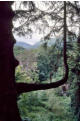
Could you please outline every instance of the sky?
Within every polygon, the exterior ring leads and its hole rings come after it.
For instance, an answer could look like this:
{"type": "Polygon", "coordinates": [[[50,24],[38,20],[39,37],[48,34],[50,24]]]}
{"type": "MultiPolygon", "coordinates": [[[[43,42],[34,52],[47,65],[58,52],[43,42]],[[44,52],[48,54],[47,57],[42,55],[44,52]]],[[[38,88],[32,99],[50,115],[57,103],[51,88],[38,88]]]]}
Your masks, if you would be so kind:
{"type": "Polygon", "coordinates": [[[16,41],[20,42],[24,42],[28,44],[33,45],[40,41],[41,37],[40,35],[34,34],[33,33],[32,38],[28,38],[21,36],[19,36],[15,34],[13,35],[16,40],[16,41]]]}
{"type": "MultiPolygon", "coordinates": [[[[39,34],[35,33],[32,35],[32,38],[27,38],[23,36],[19,36],[17,34],[13,34],[14,38],[16,39],[16,41],[18,41],[18,42],[24,42],[31,45],[33,45],[40,41],[41,37],[39,34]]],[[[18,9],[20,1],[16,1],[16,2],[15,1],[12,7],[13,10],[15,10],[18,9]],[[17,3],[15,4],[15,3],[17,3]]],[[[16,25],[16,27],[19,26],[18,24],[19,24],[17,20],[15,23],[12,24],[16,25]]]]}
{"type": "MultiPolygon", "coordinates": [[[[22,37],[24,36],[19,36],[15,34],[14,35],[14,39],[15,37],[16,41],[20,41],[33,45],[40,41],[41,39],[42,38],[51,31],[52,27],[54,26],[55,22],[53,23],[54,22],[49,19],[51,18],[44,18],[49,21],[46,21],[49,23],[50,29],[47,27],[48,28],[44,28],[43,24],[41,22],[40,24],[39,23],[35,25],[34,25],[33,29],[34,28],[33,32],[34,30],[34,35],[33,33],[32,38],[22,37]],[[38,25],[40,25],[40,26],[42,29],[42,30],[43,34],[38,34],[35,29],[36,29],[35,26],[38,27],[38,25]],[[46,33],[44,32],[43,31],[46,31],[46,33]]],[[[70,24],[72,24],[69,18],[67,18],[67,23],[69,27],[69,30],[74,31],[72,32],[76,33],[76,36],[78,32],[79,34],[79,27],[74,26],[76,25],[71,26],[70,24]]],[[[35,3],[39,9],[40,7],[41,10],[45,10],[44,11],[48,9],[49,8],[46,8],[44,4],[43,4],[41,0],[39,5],[39,2],[36,1],[35,3]]],[[[16,1],[16,3],[15,1],[12,7],[13,10],[17,10],[19,7],[19,5],[20,1],[16,1]]],[[[17,28],[19,26],[19,20],[15,22],[14,24],[17,28]]],[[[76,15],[74,19],[77,19],[77,17],[76,15]]],[[[59,37],[59,35],[62,33],[57,33],[59,37]]],[[[78,26],[80,25],[75,24],[78,26]]]]}
{"type": "MultiPolygon", "coordinates": [[[[23,42],[33,45],[40,41],[41,39],[42,37],[43,39],[44,34],[39,34],[38,32],[34,31],[34,35],[33,33],[32,38],[28,38],[21,36],[16,35],[18,34],[14,34],[14,37],[16,40],[17,41],[23,42]]],[[[19,5],[20,1],[17,1],[16,3],[15,1],[12,7],[13,10],[17,10],[19,7],[19,5]]],[[[45,10],[49,8],[45,8],[45,5],[41,2],[40,1],[41,5],[40,7],[39,5],[40,9],[44,9],[45,10]]],[[[14,22],[16,23],[13,22],[13,25],[17,27],[19,26],[19,21],[14,22]]],[[[47,28],[46,33],[49,33],[49,29],[48,30],[47,28]]],[[[50,26],[52,26],[53,22],[51,25],[51,22],[49,22],[50,26]]],[[[37,6],[38,4],[39,6],[38,2],[35,2],[37,6]]],[[[38,26],[37,24],[36,26],[38,26]]],[[[24,7],[24,9],[25,9],[25,8],[24,7]]],[[[47,19],[48,19],[48,18],[47,17],[47,19]]],[[[42,27],[43,29],[43,26],[42,27]]],[[[35,29],[35,28],[34,27],[34,29],[35,29]]]]}

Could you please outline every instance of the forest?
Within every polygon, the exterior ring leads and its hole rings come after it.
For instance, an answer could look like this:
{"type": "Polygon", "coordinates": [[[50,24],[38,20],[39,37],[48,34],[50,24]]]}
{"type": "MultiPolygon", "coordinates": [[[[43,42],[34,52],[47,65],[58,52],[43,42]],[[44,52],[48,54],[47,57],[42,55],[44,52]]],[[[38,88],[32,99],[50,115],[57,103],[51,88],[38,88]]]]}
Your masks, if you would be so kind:
{"type": "Polygon", "coordinates": [[[0,3],[0,42],[1,40],[0,49],[0,106],[0,121],[80,121],[80,1],[38,1],[17,1],[13,2],[5,1],[0,3]],[[37,37],[38,40],[40,40],[40,44],[36,45],[36,47],[32,48],[27,48],[21,45],[21,46],[17,45],[16,37],[21,38],[25,38],[27,41],[35,38],[32,37],[37,37]]]}
{"type": "MultiPolygon", "coordinates": [[[[79,102],[78,105],[75,103],[79,101],[79,97],[75,100],[75,92],[77,92],[78,94],[77,96],[79,96],[78,88],[80,87],[76,86],[77,80],[79,83],[79,77],[76,73],[76,76],[73,68],[76,68],[78,73],[79,69],[79,62],[76,61],[77,56],[79,59],[78,47],[77,49],[77,44],[76,39],[74,42],[69,40],[68,45],[67,43],[68,52],[67,50],[68,55],[69,75],[67,83],[66,83],[58,88],[55,89],[45,90],[30,92],[26,94],[22,94],[18,99],[18,104],[21,116],[23,120],[32,121],[76,121],[78,120],[79,121],[79,102]]],[[[61,79],[64,73],[63,70],[64,72],[62,65],[64,64],[62,63],[63,57],[62,53],[63,47],[61,44],[62,43],[59,39],[58,42],[56,39],[56,43],[53,45],[49,46],[46,48],[45,49],[43,45],[35,49],[32,49],[28,50],[21,47],[15,46],[14,49],[14,53],[17,59],[22,63],[19,64],[21,65],[17,67],[16,72],[16,81],[18,82],[33,83],[49,83],[54,82],[57,80],[61,79]],[[50,81],[50,72],[53,72],[52,78],[50,81]],[[32,63],[32,60],[36,60],[34,61],[32,63]],[[27,66],[27,64],[28,62],[29,66],[27,66]]]]}

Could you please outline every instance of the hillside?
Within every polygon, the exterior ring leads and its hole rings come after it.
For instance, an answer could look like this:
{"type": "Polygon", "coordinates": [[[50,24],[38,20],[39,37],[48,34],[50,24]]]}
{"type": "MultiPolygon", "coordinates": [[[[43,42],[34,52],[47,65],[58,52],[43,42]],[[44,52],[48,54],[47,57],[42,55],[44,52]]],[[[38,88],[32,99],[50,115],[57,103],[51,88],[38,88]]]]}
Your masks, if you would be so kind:
{"type": "Polygon", "coordinates": [[[24,42],[19,42],[17,41],[15,45],[15,46],[20,47],[22,47],[28,50],[33,49],[35,49],[39,47],[40,46],[40,42],[35,43],[37,44],[31,45],[24,42]]]}
{"type": "Polygon", "coordinates": [[[20,64],[27,73],[28,71],[33,69],[34,70],[36,63],[35,65],[36,61],[37,51],[34,49],[28,49],[28,50],[22,47],[16,46],[14,48],[14,54],[17,59],[18,59],[20,64]]]}
{"type": "MultiPolygon", "coordinates": [[[[18,104],[20,112],[22,119],[22,120],[31,121],[74,121],[70,109],[71,100],[70,96],[66,96],[60,95],[61,90],[62,90],[60,86],[59,88],[55,89],[48,90],[44,91],[36,91],[25,94],[20,95],[18,102],[18,104]]],[[[37,64],[36,63],[36,58],[37,50],[28,50],[24,48],[15,46],[14,48],[14,52],[16,57],[20,62],[20,65],[23,65],[21,66],[19,66],[16,71],[16,81],[19,82],[34,83],[38,81],[39,84],[38,75],[35,71],[31,71],[35,69],[37,64]],[[21,67],[23,66],[23,70],[21,67]]],[[[45,81],[48,83],[49,83],[49,80],[45,81]]]]}
{"type": "MultiPolygon", "coordinates": [[[[17,41],[16,42],[15,46],[24,48],[28,50],[35,49],[36,49],[42,45],[45,41],[41,40],[41,41],[36,43],[33,45],[31,45],[25,42],[21,42],[17,41]]],[[[54,43],[55,45],[56,39],[54,38],[55,39],[51,38],[50,41],[46,41],[48,44],[48,46],[52,46],[54,43]]]]}

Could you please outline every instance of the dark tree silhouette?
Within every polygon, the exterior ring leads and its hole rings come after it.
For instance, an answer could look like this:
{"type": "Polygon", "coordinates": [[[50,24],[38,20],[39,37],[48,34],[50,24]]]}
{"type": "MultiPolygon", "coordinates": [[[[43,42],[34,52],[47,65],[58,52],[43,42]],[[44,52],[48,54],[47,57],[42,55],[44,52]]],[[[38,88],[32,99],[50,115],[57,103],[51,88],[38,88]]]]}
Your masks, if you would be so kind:
{"type": "Polygon", "coordinates": [[[15,58],[13,52],[13,48],[15,41],[12,35],[12,28],[13,28],[12,24],[12,20],[15,14],[12,10],[11,7],[11,6],[13,2],[0,2],[0,121],[21,121],[21,120],[18,109],[17,104],[17,95],[21,94],[22,93],[37,90],[43,90],[52,88],[56,88],[60,86],[66,82],[68,78],[68,67],[67,63],[66,48],[66,2],[64,2],[64,46],[63,53],[64,61],[65,73],[64,77],[56,82],[51,83],[47,84],[34,84],[20,83],[16,83],[15,80],[15,69],[18,64],[18,62],[15,58]]]}
{"type": "Polygon", "coordinates": [[[15,68],[18,64],[18,62],[15,58],[13,52],[13,48],[15,40],[14,39],[12,35],[12,18],[14,17],[14,13],[11,9],[11,6],[12,2],[0,2],[0,121],[16,121],[21,120],[19,114],[17,106],[17,94],[15,80],[15,68]]]}

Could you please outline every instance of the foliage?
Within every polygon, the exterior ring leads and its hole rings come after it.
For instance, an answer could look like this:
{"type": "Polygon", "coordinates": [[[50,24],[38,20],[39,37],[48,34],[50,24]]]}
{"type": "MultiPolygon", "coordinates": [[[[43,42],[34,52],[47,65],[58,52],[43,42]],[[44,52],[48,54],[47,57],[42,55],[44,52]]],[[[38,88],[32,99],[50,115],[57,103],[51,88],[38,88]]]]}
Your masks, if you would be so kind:
{"type": "MultiPolygon", "coordinates": [[[[59,74],[59,71],[60,69],[63,70],[63,58],[62,55],[63,57],[62,52],[63,47],[62,46],[60,42],[59,44],[57,40],[54,45],[50,46],[47,46],[47,49],[41,47],[39,53],[38,54],[37,61],[37,65],[39,72],[39,79],[40,81],[44,81],[48,79],[49,79],[50,75],[51,71],[56,79],[57,72],[59,74]]],[[[60,75],[58,77],[61,75],[62,78],[63,74],[63,71],[62,72],[61,70],[62,74],[60,72],[60,75]]]]}
{"type": "Polygon", "coordinates": [[[75,120],[75,121],[79,121],[80,119],[80,55],[79,50],[80,52],[79,48],[79,44],[76,42],[72,43],[68,43],[70,44],[67,46],[71,46],[70,50],[68,52],[68,62],[70,70],[69,76],[69,80],[68,80],[71,86],[70,87],[71,101],[71,109],[73,113],[75,120]]]}
{"type": "MultiPolygon", "coordinates": [[[[28,37],[28,34],[31,38],[32,34],[32,33],[36,33],[41,34],[42,38],[47,39],[51,39],[49,38],[56,36],[54,35],[59,35],[61,33],[63,36],[63,25],[64,25],[63,21],[64,3],[63,1],[38,1],[40,2],[32,1],[27,1],[25,2],[23,1],[19,3],[15,2],[14,5],[15,7],[16,5],[19,7],[15,9],[16,15],[13,20],[14,26],[14,33],[20,35],[18,36],[23,36],[28,37]],[[19,24],[17,27],[16,24],[16,20],[19,24]],[[43,10],[41,6],[45,7],[44,8],[43,10]],[[19,5],[17,5],[18,3],[19,5]]],[[[67,30],[70,37],[73,33],[76,37],[76,35],[79,35],[80,18],[80,2],[78,1],[67,1],[66,3],[67,13],[66,11],[67,16],[67,20],[70,22],[67,22],[67,30]]]]}
{"type": "Polygon", "coordinates": [[[36,83],[40,83],[39,78],[39,74],[38,76],[39,70],[35,69],[37,70],[32,70],[30,71],[31,75],[30,76],[33,82],[36,83]]]}
{"type": "Polygon", "coordinates": [[[70,97],[60,97],[55,94],[55,90],[53,89],[54,90],[43,91],[33,92],[26,94],[24,94],[20,96],[20,100],[18,101],[19,109],[20,109],[20,113],[23,119],[26,117],[27,117],[32,121],[43,121],[41,120],[46,121],[46,120],[51,121],[75,121],[71,118],[74,118],[71,116],[70,107],[70,97]]]}
{"type": "MultiPolygon", "coordinates": [[[[36,92],[32,92],[25,94],[23,94],[18,97],[18,104],[20,112],[22,119],[22,120],[31,121],[43,121],[41,120],[45,121],[47,120],[50,121],[73,121],[70,110],[70,97],[62,97],[58,96],[57,91],[58,93],[58,89],[51,89],[53,90],[41,91],[36,92]],[[67,119],[66,117],[67,115],[67,119]]],[[[29,77],[28,76],[25,71],[23,71],[21,66],[19,66],[16,70],[16,81],[18,82],[22,82],[24,81],[28,83],[32,82],[32,79],[29,77]]],[[[35,77],[35,72],[34,75],[35,77]]]]}
{"type": "Polygon", "coordinates": [[[16,82],[27,82],[27,83],[32,81],[32,80],[28,75],[27,77],[27,73],[22,69],[22,66],[18,66],[16,70],[16,82]]]}
{"type": "MultiPolygon", "coordinates": [[[[79,76],[80,78],[79,71],[80,71],[79,66],[79,62],[80,58],[79,53],[79,47],[76,41],[72,40],[69,40],[67,43],[67,50],[69,70],[69,75],[68,84],[70,85],[69,96],[62,96],[61,93],[62,90],[61,87],[57,89],[44,91],[33,92],[26,94],[22,94],[18,99],[18,103],[20,111],[21,116],[23,120],[36,121],[47,121],[45,120],[52,121],[79,121],[79,117],[80,111],[79,106],[80,108],[80,100],[79,98],[80,94],[79,83],[80,81],[79,76]]],[[[38,53],[38,58],[36,59],[40,61],[37,62],[36,68],[38,65],[39,70],[31,71],[30,70],[30,74],[31,76],[28,75],[25,70],[23,70],[21,66],[18,67],[16,71],[16,78],[17,82],[21,82],[25,81],[25,82],[29,83],[33,82],[39,83],[39,76],[40,72],[43,72],[45,77],[47,74],[46,81],[49,82],[49,72],[56,68],[52,68],[51,63],[52,61],[52,65],[56,64],[57,68],[54,72],[53,81],[60,80],[63,75],[63,69],[62,46],[62,42],[60,43],[57,42],[56,45],[46,47],[48,49],[40,48],[34,53],[38,53]],[[57,61],[58,58],[58,63],[57,61]],[[33,80],[34,77],[34,81],[33,80]]],[[[24,51],[23,54],[24,56],[24,51]]]]}
{"type": "Polygon", "coordinates": [[[15,46],[14,49],[14,53],[16,57],[21,53],[21,54],[24,53],[25,49],[21,47],[17,46],[15,46]]]}
{"type": "Polygon", "coordinates": [[[49,71],[49,61],[48,57],[47,52],[43,50],[43,52],[38,54],[37,61],[37,65],[39,72],[39,79],[40,81],[44,81],[47,80],[49,71]]]}
{"type": "MultiPolygon", "coordinates": [[[[29,79],[33,81],[31,82],[38,82],[38,77],[37,62],[36,63],[37,50],[36,49],[32,50],[34,49],[30,50],[27,50],[21,47],[15,46],[14,48],[14,52],[17,59],[19,60],[20,64],[21,67],[18,67],[18,69],[16,71],[17,74],[19,71],[20,76],[24,76],[25,73],[26,77],[27,75],[29,79]]],[[[18,78],[17,76],[16,78],[18,78]]]]}

